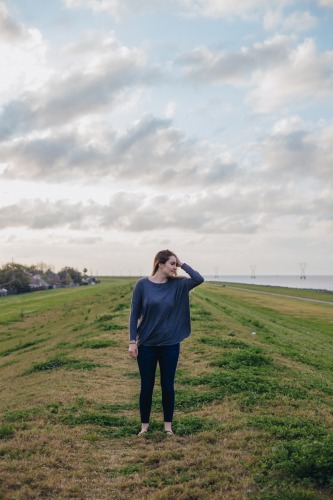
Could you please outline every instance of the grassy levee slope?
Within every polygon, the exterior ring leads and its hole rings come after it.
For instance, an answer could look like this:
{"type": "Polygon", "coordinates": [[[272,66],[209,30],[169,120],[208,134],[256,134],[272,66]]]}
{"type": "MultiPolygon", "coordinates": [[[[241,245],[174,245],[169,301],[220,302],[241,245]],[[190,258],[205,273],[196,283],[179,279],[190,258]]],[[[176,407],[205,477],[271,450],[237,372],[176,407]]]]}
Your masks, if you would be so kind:
{"type": "Polygon", "coordinates": [[[139,380],[136,363],[127,356],[127,326],[133,278],[104,279],[100,285],[50,291],[0,299],[0,417],[0,499],[126,499],[131,497],[153,499],[333,499],[333,303],[312,303],[282,296],[270,296],[206,283],[191,293],[192,335],[183,344],[176,380],[175,436],[167,437],[163,431],[160,389],[156,383],[150,432],[144,437],[136,436],[139,430],[138,405],[139,380]]]}

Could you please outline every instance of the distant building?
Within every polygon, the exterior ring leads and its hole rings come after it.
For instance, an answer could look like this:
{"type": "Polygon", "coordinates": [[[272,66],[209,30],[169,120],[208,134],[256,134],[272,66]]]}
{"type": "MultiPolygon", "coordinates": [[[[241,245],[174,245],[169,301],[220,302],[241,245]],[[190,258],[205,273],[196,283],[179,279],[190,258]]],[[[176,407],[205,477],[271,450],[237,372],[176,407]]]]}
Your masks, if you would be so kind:
{"type": "Polygon", "coordinates": [[[32,289],[49,289],[51,285],[38,274],[34,274],[36,275],[31,275],[30,280],[29,287],[32,289]]]}
{"type": "Polygon", "coordinates": [[[95,285],[96,283],[96,279],[94,277],[90,277],[86,275],[84,275],[81,281],[81,285],[95,285]]]}
{"type": "Polygon", "coordinates": [[[48,271],[46,274],[46,278],[49,284],[50,285],[54,288],[57,288],[62,286],[62,284],[58,274],[55,273],[51,271],[48,271]]]}

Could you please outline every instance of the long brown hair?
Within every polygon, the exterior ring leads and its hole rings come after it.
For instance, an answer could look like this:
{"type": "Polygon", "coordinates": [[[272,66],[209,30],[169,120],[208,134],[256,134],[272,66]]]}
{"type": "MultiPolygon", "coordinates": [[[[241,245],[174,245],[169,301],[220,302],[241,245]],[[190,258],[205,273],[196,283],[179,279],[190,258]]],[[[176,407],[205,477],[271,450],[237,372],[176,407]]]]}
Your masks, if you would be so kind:
{"type": "Polygon", "coordinates": [[[169,250],[160,250],[156,255],[154,259],[152,274],[152,276],[154,276],[158,269],[160,263],[163,264],[164,264],[168,261],[170,257],[175,256],[175,253],[169,250]]]}

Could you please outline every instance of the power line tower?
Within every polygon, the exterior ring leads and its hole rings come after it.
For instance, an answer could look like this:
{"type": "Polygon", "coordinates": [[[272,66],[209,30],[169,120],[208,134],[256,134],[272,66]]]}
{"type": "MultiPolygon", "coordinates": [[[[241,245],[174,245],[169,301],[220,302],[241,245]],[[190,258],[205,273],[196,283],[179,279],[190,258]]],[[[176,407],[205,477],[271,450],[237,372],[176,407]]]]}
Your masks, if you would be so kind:
{"type": "Polygon", "coordinates": [[[256,265],[252,265],[250,266],[251,268],[251,279],[255,279],[256,277],[256,265]]]}
{"type": "Polygon", "coordinates": [[[300,279],[306,279],[305,271],[307,263],[300,263],[301,272],[300,279]]]}
{"type": "Polygon", "coordinates": [[[214,277],[217,278],[219,277],[219,267],[214,267],[214,277]]]}

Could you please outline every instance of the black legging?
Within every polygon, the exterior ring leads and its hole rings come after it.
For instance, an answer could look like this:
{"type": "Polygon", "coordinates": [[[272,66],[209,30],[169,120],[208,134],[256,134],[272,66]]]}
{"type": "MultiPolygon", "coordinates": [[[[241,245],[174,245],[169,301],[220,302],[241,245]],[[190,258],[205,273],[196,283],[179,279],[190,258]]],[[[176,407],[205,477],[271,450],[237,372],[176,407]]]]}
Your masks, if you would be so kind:
{"type": "Polygon", "coordinates": [[[166,346],[149,346],[141,345],[138,349],[138,357],[137,357],[141,380],[140,407],[141,423],[149,423],[152,403],[152,399],[157,363],[159,363],[160,373],[160,378],[162,393],[162,402],[165,422],[172,422],[173,417],[175,400],[174,389],[174,381],[180,349],[180,343],[166,346]]]}

